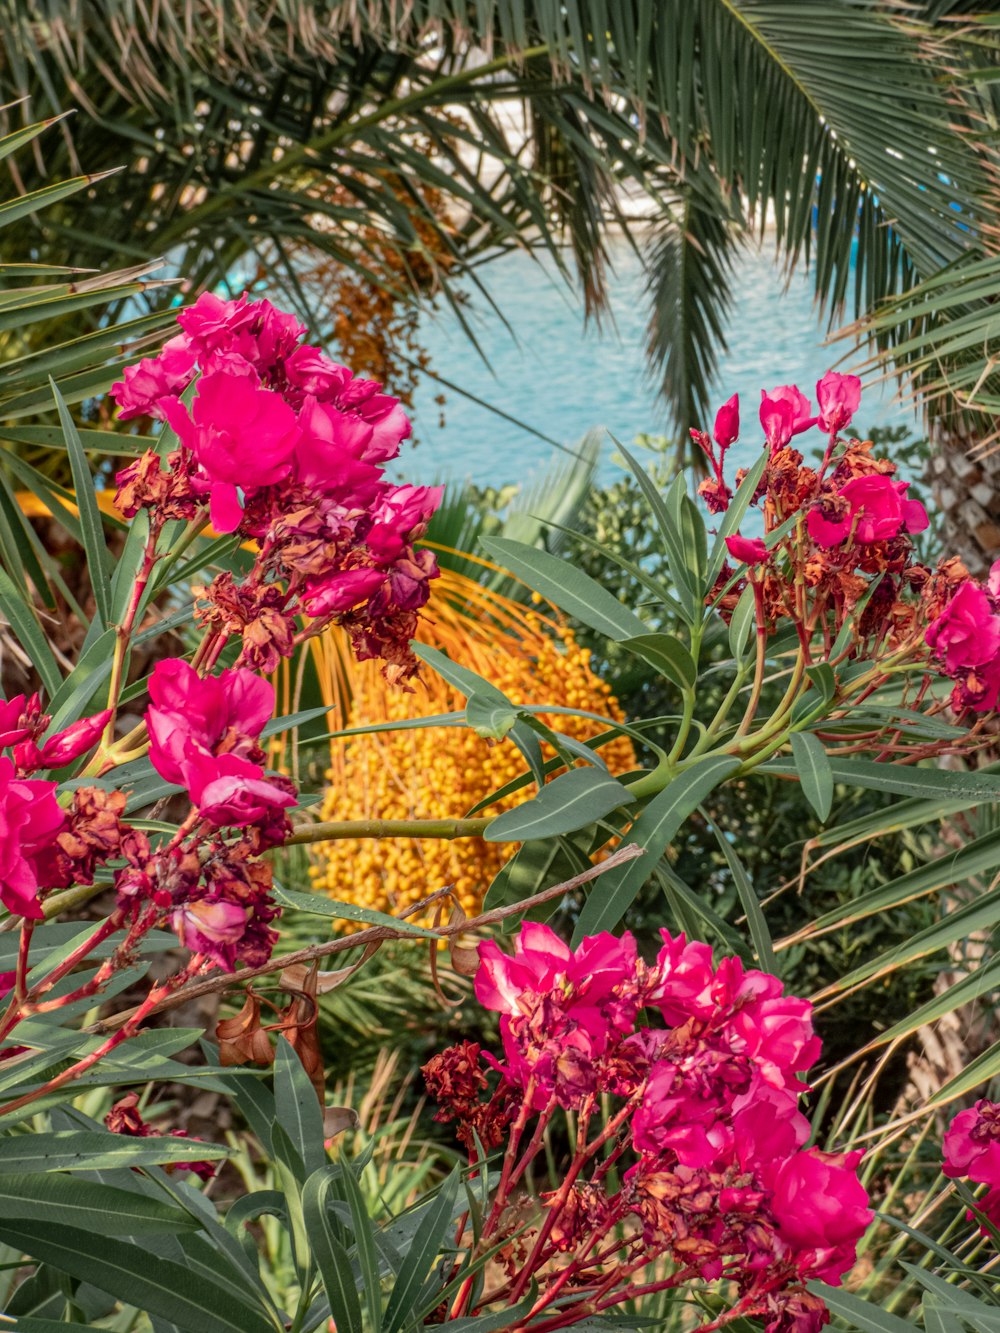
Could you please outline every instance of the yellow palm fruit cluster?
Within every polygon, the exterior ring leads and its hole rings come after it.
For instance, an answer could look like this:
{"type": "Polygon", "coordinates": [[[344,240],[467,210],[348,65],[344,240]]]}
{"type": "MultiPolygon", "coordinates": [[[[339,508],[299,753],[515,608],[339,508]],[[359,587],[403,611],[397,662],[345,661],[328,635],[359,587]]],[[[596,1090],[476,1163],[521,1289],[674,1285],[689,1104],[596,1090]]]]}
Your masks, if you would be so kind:
{"type": "MultiPolygon", "coordinates": [[[[322,819],[398,819],[463,817],[481,800],[524,772],[524,761],[511,741],[489,742],[462,725],[395,732],[389,731],[333,742],[322,819]]],[[[590,651],[579,647],[571,631],[549,616],[498,596],[475,581],[447,570],[438,582],[420,638],[485,677],[517,704],[554,704],[587,710],[617,721],[622,720],[618,703],[590,666],[590,651]]],[[[442,887],[451,885],[467,915],[476,914],[491,880],[517,848],[480,839],[440,840],[397,839],[329,842],[315,847],[314,888],[364,907],[396,913],[442,887]]],[[[375,663],[349,664],[334,635],[319,641],[319,662],[337,725],[350,727],[457,711],[464,707],[464,698],[427,667],[411,695],[388,686],[375,663]]],[[[582,742],[608,729],[596,720],[561,715],[542,717],[552,727],[582,742]]],[[[631,742],[623,736],[602,747],[601,754],[614,774],[637,767],[631,742]]],[[[533,795],[533,786],[489,806],[490,814],[508,809],[533,795]]]]}

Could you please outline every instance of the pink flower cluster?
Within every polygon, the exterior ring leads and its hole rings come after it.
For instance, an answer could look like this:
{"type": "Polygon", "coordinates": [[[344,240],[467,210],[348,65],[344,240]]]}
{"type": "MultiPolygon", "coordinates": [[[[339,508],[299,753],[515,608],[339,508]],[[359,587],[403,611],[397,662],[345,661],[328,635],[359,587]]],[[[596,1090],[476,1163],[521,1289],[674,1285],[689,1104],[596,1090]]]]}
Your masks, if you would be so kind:
{"type": "Polygon", "coordinates": [[[1000,560],[993,565],[985,585],[969,577],[963,581],[927,628],[925,639],[942,671],[956,682],[952,693],[952,703],[957,712],[967,708],[977,712],[994,711],[1000,699],[1000,560]]]}
{"type": "Polygon", "coordinates": [[[975,1106],[956,1114],[944,1136],[944,1174],[950,1178],[967,1179],[974,1184],[984,1184],[989,1187],[985,1195],[977,1201],[977,1206],[994,1226],[1000,1227],[1000,1104],[983,1099],[976,1102],[975,1106]]]}
{"type": "MultiPolygon", "coordinates": [[[[547,1239],[534,1256],[540,1265],[557,1253],[602,1252],[614,1228],[631,1218],[633,1238],[614,1259],[626,1273],[662,1254],[701,1279],[731,1278],[739,1288],[741,1313],[766,1315],[769,1333],[810,1333],[827,1321],[826,1311],[802,1286],[813,1277],[839,1284],[873,1215],[856,1171],[862,1153],[831,1153],[805,1146],[812,1132],[797,1103],[807,1088],[801,1077],[820,1054],[808,1002],[784,994],[781,981],[728,956],[715,966],[710,947],[662,932],[663,946],[651,967],[638,958],[633,936],[597,935],[572,951],[544,924],[524,924],[511,958],[493,942],[482,943],[474,991],[481,1004],[499,1013],[504,1061],[486,1060],[502,1076],[501,1091],[543,1119],[561,1105],[587,1123],[600,1098],[612,1098],[611,1136],[585,1156],[593,1170],[550,1199],[547,1239]],[[614,1192],[599,1161],[634,1158],[614,1192]],[[596,1226],[604,1240],[585,1239],[596,1226]]],[[[450,1081],[467,1100],[476,1080],[467,1071],[450,1081]]],[[[450,1084],[435,1070],[437,1095],[450,1084]]],[[[502,1111],[494,1093],[490,1114],[502,1111]]]]}
{"type": "Polygon", "coordinates": [[[398,401],[301,340],[305,330],[292,316],[245,295],[226,302],[207,292],[177,317],[182,330],[156,357],[138,362],[112,390],[124,419],[144,414],[167,421],[180,442],[163,469],[152,451],[118,474],[117,504],[129,517],[144,507],[160,518],[194,518],[207,504],[214,528],[255,540],[260,550],[251,576],[238,587],[225,575],[205,590],[201,619],[222,637],[240,634],[244,644],[239,663],[268,672],[295,647],[297,616],[312,618],[311,633],[333,622],[345,625],[358,658],[382,658],[392,679],[403,681],[417,669],[409,644],[438,568],[430,551],[413,547],[440,501],[441,489],[390,484],[384,477],[384,464],[395,457],[412,428],[398,401]],[[189,408],[181,398],[198,375],[196,394],[189,408]]]}
{"type": "Polygon", "coordinates": [[[185,787],[194,808],[173,840],[158,847],[124,820],[126,793],[93,786],[77,786],[65,808],[57,801],[57,783],[27,776],[39,767],[69,764],[85,755],[99,739],[110,715],[105,711],[45,738],[50,721],[36,696],[0,701],[0,750],[8,747],[11,756],[0,754],[0,898],[9,910],[29,919],[40,919],[45,890],[93,882],[96,868],[113,863],[118,906],[100,930],[125,929],[126,937],[105,973],[128,963],[140,939],[151,929],[170,924],[190,952],[231,972],[239,959],[253,965],[267,960],[277,936],[269,923],[279,914],[271,899],[271,867],[259,854],[285,840],[289,826],[287,811],[298,799],[288,779],[265,775],[259,736],[274,712],[274,687],[248,670],[238,668],[204,679],[182,659],[158,662],[151,678],[146,718],[152,766],[166,781],[185,787]]]}
{"type": "Polygon", "coordinates": [[[64,767],[88,752],[98,742],[110,715],[108,711],[83,719],[45,738],[52,719],[43,712],[39,695],[18,695],[7,701],[0,699],[0,751],[9,750],[9,755],[0,754],[0,899],[9,910],[34,920],[42,917],[38,891],[61,886],[66,882],[62,868],[54,852],[57,837],[67,828],[67,815],[56,801],[57,783],[27,776],[39,770],[64,767]]]}

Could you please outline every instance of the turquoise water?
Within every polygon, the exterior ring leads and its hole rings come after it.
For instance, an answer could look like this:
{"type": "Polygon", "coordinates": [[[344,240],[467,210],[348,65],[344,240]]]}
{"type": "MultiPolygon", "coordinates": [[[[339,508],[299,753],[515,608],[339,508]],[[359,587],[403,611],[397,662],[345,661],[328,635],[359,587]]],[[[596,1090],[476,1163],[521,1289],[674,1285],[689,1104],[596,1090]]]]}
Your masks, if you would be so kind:
{"type": "MultiPolygon", "coordinates": [[[[552,266],[516,252],[482,268],[484,283],[510,326],[508,330],[479,294],[473,299],[470,319],[489,364],[472,347],[455,316],[446,311],[423,319],[421,337],[435,372],[559,443],[571,447],[593,428],[603,427],[627,444],[639,433],[668,434],[664,410],[644,366],[646,307],[639,262],[628,246],[615,250],[611,281],[614,326],[583,329],[582,307],[553,275],[552,266]]],[[[714,402],[719,405],[735,391],[740,394],[745,443],[732,451],[734,467],[756,457],[760,444],[757,416],[761,389],[792,382],[812,397],[816,380],[845,353],[846,344],[823,348],[824,329],[817,315],[807,274],[796,272],[787,288],[770,254],[752,251],[741,257],[735,279],[735,296],[728,351],[721,359],[714,402]]],[[[560,456],[560,449],[424,376],[414,403],[416,450],[405,450],[401,471],[414,480],[469,478],[479,483],[506,484],[534,479],[560,456]],[[435,395],[446,393],[445,424],[441,428],[435,395]]],[[[917,425],[912,411],[895,402],[890,385],[867,388],[857,423],[862,426],[917,425]]],[[[607,481],[619,474],[607,438],[600,474],[607,481]]]]}

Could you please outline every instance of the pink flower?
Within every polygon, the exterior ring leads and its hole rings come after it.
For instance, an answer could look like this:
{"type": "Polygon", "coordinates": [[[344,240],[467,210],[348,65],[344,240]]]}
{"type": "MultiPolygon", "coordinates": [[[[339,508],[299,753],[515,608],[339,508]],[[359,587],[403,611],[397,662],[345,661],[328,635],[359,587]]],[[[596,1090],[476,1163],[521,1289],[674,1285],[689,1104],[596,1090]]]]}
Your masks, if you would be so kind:
{"type": "Polygon", "coordinates": [[[0,700],[0,749],[15,745],[31,736],[35,730],[34,723],[42,717],[39,696],[35,694],[28,698],[24,694],[12,697],[9,701],[0,700]]]}
{"type": "Polygon", "coordinates": [[[440,504],[444,490],[442,486],[435,487],[403,485],[388,489],[373,513],[373,524],[366,537],[367,545],[377,559],[387,562],[395,561],[410,541],[421,534],[427,522],[440,504]]]}
{"type": "Polygon", "coordinates": [[[957,1113],[944,1136],[944,1174],[951,1178],[967,1177],[977,1183],[1000,1186],[1000,1104],[981,1099],[973,1107],[957,1113]]]}
{"type": "Polygon", "coordinates": [[[861,382],[858,376],[841,374],[831,370],[826,373],[816,386],[819,414],[818,423],[821,429],[829,433],[839,432],[847,426],[860,405],[861,382]]]}
{"type": "Polygon", "coordinates": [[[386,577],[385,571],[373,568],[356,568],[335,573],[310,586],[303,600],[305,608],[310,616],[316,619],[332,614],[343,613],[367,601],[378,588],[384,584],[386,577]]]}
{"type": "Polygon", "coordinates": [[[187,388],[194,375],[196,355],[186,335],[180,334],[169,340],[155,358],[144,358],[135,365],[124,368],[123,379],[112,385],[109,391],[119,405],[119,419],[124,421],[141,415],[164,419],[163,399],[173,400],[187,388]]]}
{"type": "Polygon", "coordinates": [[[42,911],[37,898],[37,889],[47,887],[39,864],[65,823],[65,814],[56,802],[56,784],[48,781],[17,778],[13,763],[7,757],[0,757],[0,899],[11,912],[33,919],[41,919],[42,911]]]}
{"type": "Polygon", "coordinates": [[[750,1170],[765,1161],[789,1157],[809,1139],[811,1130],[808,1120],[798,1110],[798,1093],[795,1088],[775,1088],[757,1072],[748,1090],[734,1099],[730,1107],[737,1155],[743,1170],[750,1170]]]}
{"type": "Polygon", "coordinates": [[[765,542],[761,539],[749,539],[736,535],[726,537],[725,543],[731,557],[748,565],[753,565],[768,559],[768,552],[765,542]]]}
{"type": "Polygon", "coordinates": [[[285,363],[285,373],[288,383],[305,395],[309,395],[323,402],[335,402],[338,397],[352,377],[348,368],[332,361],[316,346],[301,344],[290,354],[285,363]]]}
{"type": "Polygon", "coordinates": [[[92,717],[81,719],[45,740],[40,748],[30,739],[17,746],[14,752],[15,759],[21,771],[29,771],[40,768],[60,768],[72,762],[91,749],[100,738],[112,714],[108,709],[92,717]]]}
{"type": "Polygon", "coordinates": [[[274,690],[270,683],[245,668],[225,670],[217,677],[201,677],[187,662],[174,658],[158,662],[148,683],[151,705],[146,715],[150,739],[150,759],[157,772],[167,781],[187,785],[186,771],[190,749],[205,755],[214,753],[224,741],[228,752],[249,753],[274,711],[274,690]]]}
{"type": "Polygon", "coordinates": [[[289,473],[294,452],[300,436],[294,412],[278,394],[259,386],[248,376],[218,372],[202,378],[190,417],[181,403],[165,404],[166,418],[183,445],[190,449],[207,476],[213,526],[220,532],[234,532],[242,519],[242,506],[237,487],[244,492],[279,481],[289,473]]]}
{"type": "Polygon", "coordinates": [[[244,827],[264,820],[275,812],[296,805],[296,798],[283,787],[266,779],[260,766],[233,754],[209,755],[189,746],[184,765],[184,780],[200,816],[217,827],[244,827]]]}
{"type": "Polygon", "coordinates": [[[985,591],[970,579],[960,586],[943,611],[926,630],[925,639],[927,644],[944,663],[946,670],[954,674],[970,667],[978,667],[992,661],[1000,652],[1000,617],[994,614],[991,602],[985,591]]]}
{"type": "Polygon", "coordinates": [[[235,947],[243,937],[248,921],[248,910],[239,904],[223,900],[210,901],[204,899],[180,905],[171,915],[171,925],[183,946],[193,953],[203,954],[215,961],[227,971],[232,971],[235,947]]]}
{"type": "Polygon", "coordinates": [[[777,1087],[802,1088],[796,1075],[809,1069],[818,1057],[821,1049],[820,1039],[813,1034],[812,1007],[809,1002],[795,997],[778,995],[743,1005],[731,1018],[731,1028],[737,1039],[737,1049],[754,1060],[766,1081],[777,1087]]]}
{"type": "Polygon", "coordinates": [[[692,1016],[702,1018],[709,1016],[714,1008],[712,989],[715,974],[710,946],[700,942],[688,942],[684,933],[674,938],[665,930],[660,931],[665,944],[658,954],[654,971],[654,983],[649,993],[649,1001],[659,1008],[667,1024],[679,1026],[692,1016]]]}
{"type": "Polygon", "coordinates": [[[475,997],[485,1008],[512,1015],[519,1013],[518,999],[525,990],[540,994],[550,991],[557,979],[564,976],[573,955],[567,945],[548,927],[540,923],[525,922],[515,939],[515,957],[505,954],[493,940],[481,942],[478,949],[480,962],[474,984],[475,997]]]}
{"type": "Polygon", "coordinates": [[[857,1177],[857,1166],[864,1154],[859,1151],[835,1155],[811,1148],[798,1151],[786,1159],[765,1163],[759,1169],[759,1177],[772,1193],[770,1208],[780,1236],[796,1251],[814,1251],[813,1271],[820,1279],[836,1284],[854,1261],[857,1245],[873,1218],[866,1191],[857,1177]]]}
{"type": "Polygon", "coordinates": [[[236,300],[225,300],[208,291],[201,294],[192,306],[179,310],[176,320],[188,336],[191,345],[201,357],[230,346],[239,333],[250,326],[257,317],[254,304],[245,292],[236,300]]]}
{"type": "Polygon", "coordinates": [[[295,455],[296,478],[303,485],[315,488],[346,501],[367,506],[373,502],[384,488],[380,469],[364,458],[372,436],[372,428],[359,418],[342,413],[335,407],[307,398],[299,414],[299,423],[302,433],[295,455]]]}
{"type": "Polygon", "coordinates": [[[761,390],[760,422],[772,454],[789,443],[792,437],[812,427],[816,422],[816,418],[811,416],[811,403],[795,386],[779,386],[769,393],[761,390]]]}
{"type": "Polygon", "coordinates": [[[725,450],[739,438],[739,400],[738,395],[733,395],[718,411],[715,418],[713,433],[713,438],[720,449],[725,450]]]}
{"type": "Polygon", "coordinates": [[[811,509],[807,518],[807,527],[810,537],[822,548],[831,548],[844,542],[853,531],[853,540],[859,544],[868,544],[893,538],[901,531],[916,533],[928,527],[928,517],[922,504],[904,499],[908,483],[895,482],[882,473],[851,478],[840,490],[839,495],[845,503],[834,518],[824,516],[822,505],[811,509]]]}

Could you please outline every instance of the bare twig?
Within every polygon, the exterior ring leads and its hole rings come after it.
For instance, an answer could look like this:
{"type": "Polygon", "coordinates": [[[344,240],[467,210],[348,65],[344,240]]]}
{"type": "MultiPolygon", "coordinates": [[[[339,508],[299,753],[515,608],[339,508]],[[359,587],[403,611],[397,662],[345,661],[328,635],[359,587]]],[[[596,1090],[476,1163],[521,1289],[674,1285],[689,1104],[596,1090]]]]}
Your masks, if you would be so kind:
{"type": "MultiPolygon", "coordinates": [[[[277,957],[258,967],[243,969],[237,973],[214,976],[179,989],[149,1010],[150,1014],[160,1012],[206,995],[237,987],[254,978],[280,971],[290,966],[373,944],[378,946],[389,940],[414,938],[409,931],[389,927],[374,927],[348,936],[342,936],[277,957]]],[[[619,849],[605,860],[574,877],[523,900],[482,914],[477,917],[439,927],[434,933],[443,939],[484,928],[549,901],[585,884],[643,854],[643,848],[630,844],[619,849]]],[[[136,1012],[133,1008],[93,1024],[85,1030],[89,1033],[100,1034],[115,1031],[129,1021],[136,1012]]]]}

